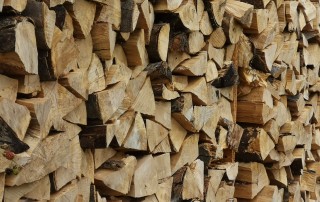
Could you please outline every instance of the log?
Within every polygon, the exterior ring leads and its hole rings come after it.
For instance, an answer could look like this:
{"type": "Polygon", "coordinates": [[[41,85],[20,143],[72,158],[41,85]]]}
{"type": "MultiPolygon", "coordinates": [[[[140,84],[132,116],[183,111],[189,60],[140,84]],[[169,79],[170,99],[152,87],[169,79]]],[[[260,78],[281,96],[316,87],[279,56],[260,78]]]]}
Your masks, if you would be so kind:
{"type": "Polygon", "coordinates": [[[239,172],[237,178],[238,181],[246,182],[245,184],[237,183],[235,185],[235,197],[240,198],[249,199],[253,199],[265,186],[269,185],[269,180],[266,171],[265,167],[261,164],[257,163],[240,163],[239,166],[239,172]]]}
{"type": "Polygon", "coordinates": [[[1,32],[0,37],[1,44],[7,44],[0,49],[0,63],[1,65],[0,70],[8,74],[16,74],[20,75],[33,74],[38,74],[38,59],[37,61],[38,53],[36,45],[35,27],[27,18],[23,17],[9,17],[7,18],[3,18],[0,22],[0,28],[1,32]]]}
{"type": "Polygon", "coordinates": [[[83,39],[87,37],[89,35],[92,28],[96,10],[96,4],[93,3],[88,1],[83,0],[79,0],[72,4],[66,4],[66,8],[70,14],[71,15],[74,26],[74,32],[73,34],[75,38],[78,38],[83,39]],[[83,12],[87,13],[85,14],[87,15],[83,15],[83,12]]]}
{"type": "Polygon", "coordinates": [[[185,138],[185,139],[178,153],[172,155],[171,158],[171,173],[173,174],[177,171],[184,165],[187,163],[189,164],[193,162],[198,156],[198,147],[197,147],[199,139],[199,134],[194,134],[185,138]]]}
{"type": "Polygon", "coordinates": [[[135,157],[134,156],[130,156],[126,157],[119,155],[117,155],[112,159],[120,161],[124,163],[124,166],[118,170],[102,169],[98,169],[95,173],[95,183],[96,185],[98,190],[102,193],[106,192],[113,195],[124,194],[128,194],[130,187],[137,163],[137,161],[135,157]],[[120,180],[116,180],[119,175],[123,176],[125,180],[118,181],[120,180]]]}
{"type": "Polygon", "coordinates": [[[137,113],[136,115],[133,123],[123,143],[123,147],[127,149],[131,149],[141,151],[146,151],[148,148],[148,140],[146,128],[144,121],[140,113],[137,113]]]}
{"type": "Polygon", "coordinates": [[[183,200],[192,199],[200,199],[200,200],[204,198],[203,194],[204,190],[204,165],[202,161],[198,159],[189,165],[187,169],[183,180],[182,194],[182,198],[183,200]]]}
{"type": "Polygon", "coordinates": [[[211,24],[214,28],[221,26],[222,24],[223,17],[225,12],[226,0],[219,0],[211,1],[205,0],[204,2],[206,10],[207,10],[211,24]]]}
{"type": "Polygon", "coordinates": [[[121,18],[120,31],[123,32],[133,32],[135,29],[137,25],[138,19],[140,13],[137,5],[135,1],[133,0],[126,1],[122,0],[121,1],[121,18]]]}
{"type": "Polygon", "coordinates": [[[156,193],[156,192],[158,188],[158,182],[157,171],[155,167],[156,164],[152,155],[147,155],[143,157],[139,159],[138,159],[136,167],[132,181],[129,194],[128,195],[133,197],[136,198],[145,196],[150,195],[156,193]]]}
{"type": "Polygon", "coordinates": [[[106,86],[105,74],[100,60],[97,55],[93,53],[91,62],[87,72],[88,86],[88,92],[86,93],[90,94],[104,90],[106,86]]]}
{"type": "Polygon", "coordinates": [[[154,25],[151,32],[151,36],[148,48],[147,48],[149,56],[151,62],[164,61],[166,61],[168,52],[169,40],[170,28],[169,24],[155,24],[154,25]]]}
{"type": "Polygon", "coordinates": [[[88,69],[92,59],[93,45],[91,34],[90,34],[84,39],[79,39],[75,40],[75,44],[79,52],[77,60],[78,67],[81,69],[88,69]]]}
{"type": "Polygon", "coordinates": [[[226,9],[225,7],[227,13],[235,17],[240,23],[246,27],[250,27],[252,22],[253,12],[253,5],[239,1],[230,1],[232,2],[227,1],[226,5],[226,9]]]}
{"type": "Polygon", "coordinates": [[[124,98],[125,94],[125,84],[121,82],[105,90],[94,93],[89,95],[87,106],[88,117],[94,119],[98,119],[102,121],[104,123],[112,117],[112,116],[116,111],[124,98]],[[105,103],[109,103],[106,107],[105,103]]]}
{"type": "Polygon", "coordinates": [[[56,13],[48,8],[48,6],[43,2],[32,1],[34,0],[30,1],[27,1],[26,7],[22,14],[31,18],[35,24],[36,32],[37,47],[40,49],[51,49],[55,24],[56,22],[56,13]]]}
{"type": "MultiPolygon", "coordinates": [[[[101,3],[104,3],[100,6],[97,6],[95,18],[95,21],[100,22],[107,22],[112,24],[115,29],[116,30],[120,30],[121,20],[121,1],[111,0],[104,1],[106,0],[100,0],[101,3]]],[[[95,0],[98,2],[99,2],[99,0],[95,0]]]]}

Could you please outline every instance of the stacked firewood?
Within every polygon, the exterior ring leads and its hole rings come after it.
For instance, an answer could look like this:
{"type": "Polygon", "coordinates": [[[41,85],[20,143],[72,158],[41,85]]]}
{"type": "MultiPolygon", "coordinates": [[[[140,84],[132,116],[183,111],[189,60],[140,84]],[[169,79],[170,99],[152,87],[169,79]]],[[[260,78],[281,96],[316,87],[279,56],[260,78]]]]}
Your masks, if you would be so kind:
{"type": "Polygon", "coordinates": [[[320,195],[320,81],[319,77],[320,57],[320,2],[315,0],[112,0],[0,0],[0,199],[6,202],[25,201],[78,201],[89,202],[151,201],[156,202],[179,201],[261,201],[265,202],[298,201],[320,201],[320,195]]]}

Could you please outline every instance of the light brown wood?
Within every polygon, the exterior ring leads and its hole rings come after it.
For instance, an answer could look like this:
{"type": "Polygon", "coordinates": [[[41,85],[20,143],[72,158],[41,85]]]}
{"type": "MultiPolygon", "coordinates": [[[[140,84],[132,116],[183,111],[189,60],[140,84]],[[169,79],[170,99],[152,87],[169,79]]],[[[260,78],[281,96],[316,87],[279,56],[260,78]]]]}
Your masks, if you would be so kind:
{"type": "Polygon", "coordinates": [[[11,74],[18,74],[22,75],[29,74],[38,74],[38,61],[37,57],[38,53],[36,45],[35,27],[28,19],[23,17],[17,18],[12,17],[7,19],[8,23],[4,20],[0,21],[0,27],[4,26],[4,30],[6,30],[6,24],[10,24],[15,29],[9,29],[0,33],[0,39],[7,39],[9,33],[15,37],[12,40],[7,42],[7,47],[3,47],[3,49],[0,54],[0,65],[1,63],[0,71],[5,72],[11,74]]]}
{"type": "Polygon", "coordinates": [[[170,158],[170,154],[168,153],[164,153],[166,154],[161,154],[157,156],[154,156],[154,160],[156,165],[157,173],[158,180],[160,180],[171,177],[171,171],[170,158]]]}
{"type": "Polygon", "coordinates": [[[186,137],[179,152],[171,156],[171,161],[172,175],[184,165],[187,163],[191,163],[197,158],[198,154],[198,148],[199,134],[193,134],[187,137],[186,137]]]}
{"type": "Polygon", "coordinates": [[[81,69],[88,69],[92,59],[93,45],[91,34],[90,34],[84,39],[79,39],[75,40],[75,43],[77,48],[79,52],[77,60],[78,67],[81,69]]]}
{"type": "Polygon", "coordinates": [[[121,18],[121,1],[113,0],[95,0],[102,3],[103,3],[101,8],[97,7],[95,19],[95,21],[100,22],[107,22],[112,24],[115,30],[120,30],[121,18]]]}
{"type": "Polygon", "coordinates": [[[250,27],[252,22],[253,12],[253,5],[246,3],[245,3],[238,1],[227,1],[226,5],[226,9],[225,7],[227,13],[233,16],[242,24],[247,27],[250,27]]]}
{"type": "Polygon", "coordinates": [[[201,160],[197,159],[196,161],[192,162],[188,168],[187,169],[184,177],[183,182],[182,199],[186,200],[187,199],[191,199],[196,198],[200,199],[200,200],[204,198],[203,194],[204,190],[204,164],[201,160]]]}
{"type": "Polygon", "coordinates": [[[158,186],[158,181],[157,172],[156,167],[155,169],[156,164],[152,155],[148,155],[138,159],[136,167],[132,181],[129,194],[127,195],[137,198],[137,197],[141,197],[153,194],[157,192],[158,186]]]}
{"type": "Polygon", "coordinates": [[[136,165],[137,165],[137,161],[135,157],[134,156],[122,157],[121,155],[117,155],[114,159],[119,160],[124,163],[124,166],[118,170],[102,169],[98,169],[95,173],[95,182],[99,191],[103,193],[105,191],[113,193],[116,195],[120,194],[118,193],[126,194],[128,193],[130,189],[130,185],[132,181],[132,178],[134,174],[136,165]],[[123,176],[125,180],[118,181],[117,178],[119,175],[123,176]]]}
{"type": "Polygon", "coordinates": [[[17,96],[18,90],[18,80],[14,79],[11,78],[0,74],[0,97],[2,97],[10,100],[14,102],[15,102],[17,96]]]}
{"type": "Polygon", "coordinates": [[[85,38],[89,35],[92,28],[96,10],[96,6],[97,5],[92,2],[87,1],[83,0],[78,0],[80,1],[76,1],[72,4],[67,4],[67,6],[66,7],[72,18],[74,26],[74,36],[77,38],[85,38]],[[82,12],[86,11],[85,14],[82,12]]]}
{"type": "Polygon", "coordinates": [[[148,138],[145,124],[144,123],[143,119],[140,113],[137,113],[135,117],[135,119],[127,135],[125,141],[124,139],[123,146],[124,148],[137,150],[146,151],[148,147],[148,138]]]}
{"type": "Polygon", "coordinates": [[[115,47],[116,39],[116,32],[112,30],[112,25],[111,23],[99,22],[101,23],[97,23],[93,24],[91,32],[93,44],[93,51],[103,60],[105,60],[112,59],[113,53],[115,47]]]}

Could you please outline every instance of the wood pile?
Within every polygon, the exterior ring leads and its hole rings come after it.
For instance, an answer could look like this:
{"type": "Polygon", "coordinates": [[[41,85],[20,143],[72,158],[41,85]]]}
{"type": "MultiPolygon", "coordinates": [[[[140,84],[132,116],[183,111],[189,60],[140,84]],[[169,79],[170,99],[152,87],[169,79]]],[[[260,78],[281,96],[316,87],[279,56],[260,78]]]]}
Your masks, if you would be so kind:
{"type": "Polygon", "coordinates": [[[320,78],[320,4],[317,0],[118,0],[0,0],[0,154],[0,200],[5,202],[28,201],[126,202],[209,201],[226,202],[244,201],[282,202],[320,201],[320,78]]]}

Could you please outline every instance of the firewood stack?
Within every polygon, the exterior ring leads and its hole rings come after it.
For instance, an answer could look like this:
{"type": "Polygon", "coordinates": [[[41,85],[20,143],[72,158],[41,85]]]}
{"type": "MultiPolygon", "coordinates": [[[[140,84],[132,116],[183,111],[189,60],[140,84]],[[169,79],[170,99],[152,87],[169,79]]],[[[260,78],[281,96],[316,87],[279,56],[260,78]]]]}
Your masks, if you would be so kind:
{"type": "Polygon", "coordinates": [[[130,0],[0,0],[0,199],[5,202],[28,201],[51,201],[104,202],[151,201],[156,202],[183,201],[254,201],[273,202],[320,201],[320,82],[319,76],[320,58],[320,2],[315,0],[130,0]]]}

